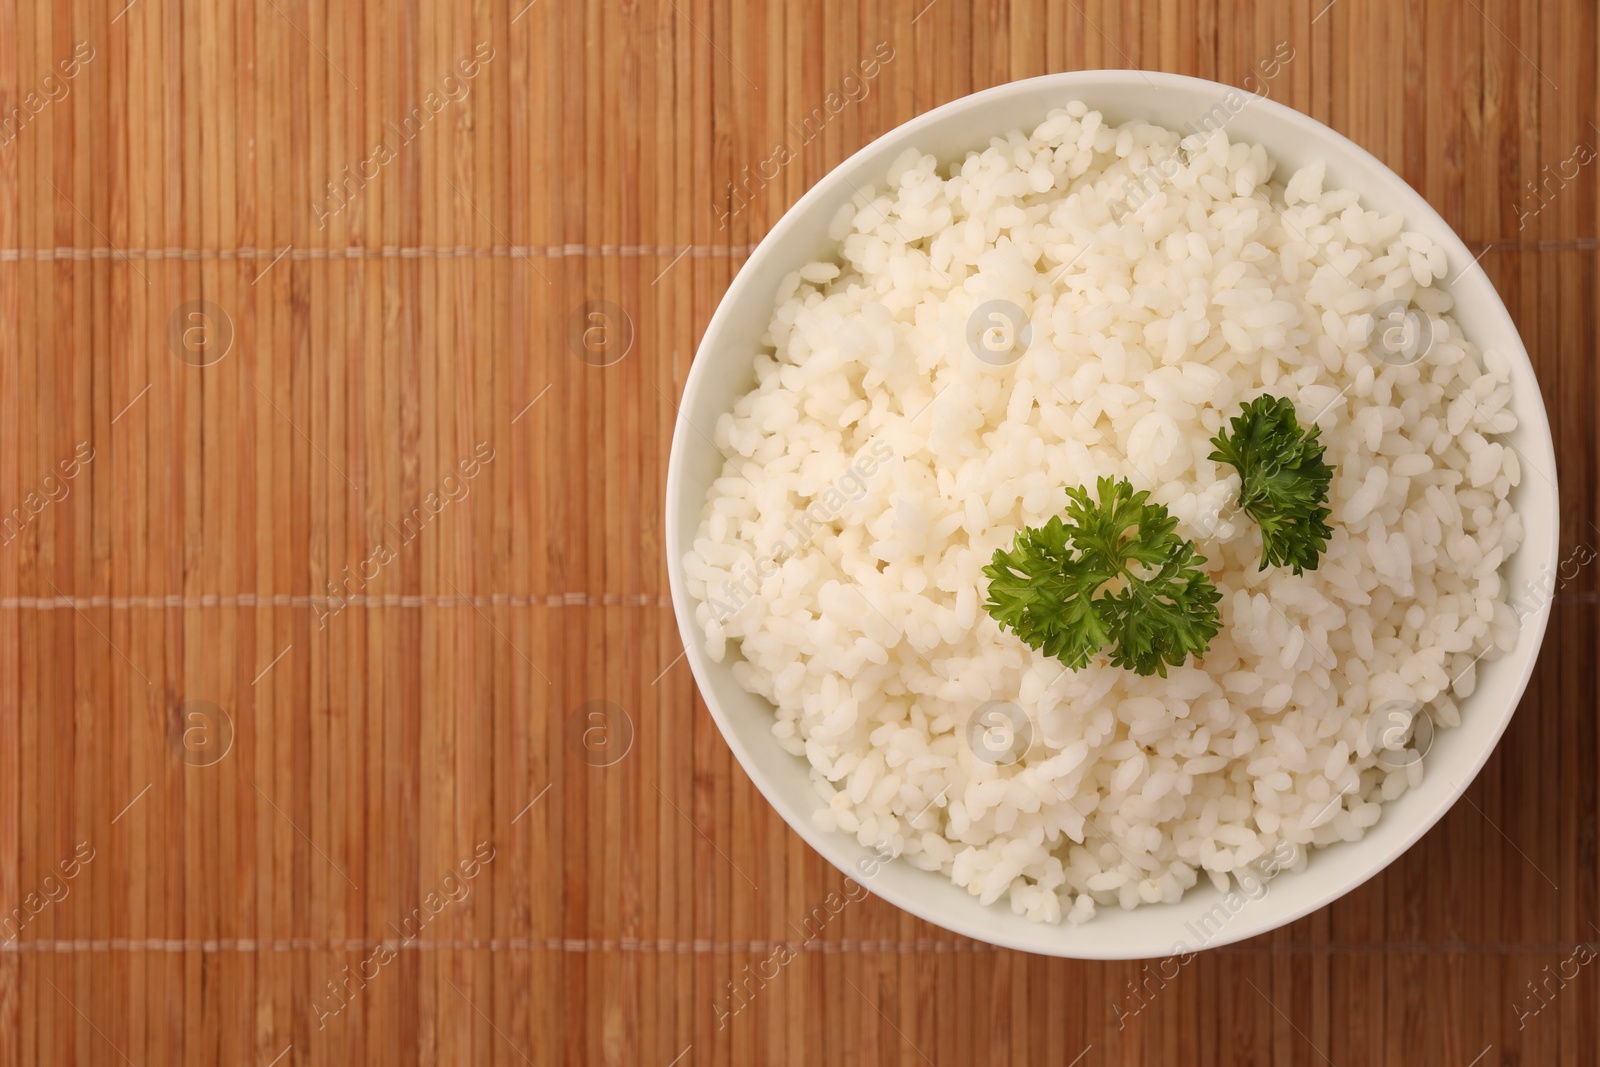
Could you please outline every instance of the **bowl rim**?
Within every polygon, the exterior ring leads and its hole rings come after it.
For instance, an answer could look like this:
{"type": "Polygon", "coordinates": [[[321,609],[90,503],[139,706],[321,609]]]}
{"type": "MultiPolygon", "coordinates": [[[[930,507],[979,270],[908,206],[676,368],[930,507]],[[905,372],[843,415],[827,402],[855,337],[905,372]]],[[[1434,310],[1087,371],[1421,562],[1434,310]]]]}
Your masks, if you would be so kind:
{"type": "MultiPolygon", "coordinates": [[[[1410,184],[1365,149],[1317,119],[1284,104],[1225,83],[1171,73],[1130,69],[1097,69],[1054,73],[1008,82],[955,99],[883,132],[826,172],[772,225],[728,284],[702,336],[677,403],[665,490],[666,560],[674,615],[696,685],[718,730],[752,783],[788,826],[845,877],[855,880],[851,835],[817,829],[806,810],[792,810],[713,693],[710,674],[727,666],[710,662],[694,620],[694,603],[684,585],[684,539],[679,535],[680,503],[688,453],[699,431],[686,432],[684,409],[715,372],[713,354],[735,306],[768,259],[777,258],[792,234],[853,166],[883,150],[886,142],[930,129],[979,104],[1046,91],[1063,93],[1063,104],[1076,92],[1104,94],[1142,81],[1153,88],[1243,94],[1252,108],[1264,108],[1388,179],[1404,204],[1407,229],[1424,230],[1445,245],[1450,264],[1474,259],[1459,235],[1410,184]]],[[[1355,891],[1402,856],[1455,806],[1494,753],[1531,680],[1547,628],[1554,597],[1546,597],[1536,611],[1522,617],[1516,648],[1500,657],[1520,674],[1486,741],[1451,784],[1452,790],[1382,852],[1376,852],[1353,873],[1329,878],[1300,904],[1252,923],[1235,921],[1192,951],[1209,950],[1277,930],[1355,891]]],[[[1546,405],[1520,332],[1491,280],[1482,280],[1493,303],[1486,313],[1502,321],[1509,342],[1501,350],[1535,387],[1527,408],[1517,407],[1519,431],[1535,435],[1534,449],[1551,472],[1550,532],[1545,545],[1535,545],[1536,527],[1527,521],[1518,554],[1544,551],[1553,562],[1560,557],[1560,496],[1553,441],[1546,405]]],[[[1178,952],[1152,954],[1132,948],[1063,944],[981,929],[962,914],[927,905],[916,893],[880,880],[863,887],[893,905],[943,929],[998,947],[1065,958],[1116,960],[1159,959],[1178,952]]],[[[1040,932],[1071,928],[1064,919],[1057,925],[1040,924],[1040,932]]],[[[1001,902],[986,906],[970,897],[973,908],[1002,908],[1001,902]]],[[[1370,835],[1340,846],[1358,846],[1373,839],[1370,835]]],[[[1465,705],[1480,691],[1460,699],[1465,705]]]]}

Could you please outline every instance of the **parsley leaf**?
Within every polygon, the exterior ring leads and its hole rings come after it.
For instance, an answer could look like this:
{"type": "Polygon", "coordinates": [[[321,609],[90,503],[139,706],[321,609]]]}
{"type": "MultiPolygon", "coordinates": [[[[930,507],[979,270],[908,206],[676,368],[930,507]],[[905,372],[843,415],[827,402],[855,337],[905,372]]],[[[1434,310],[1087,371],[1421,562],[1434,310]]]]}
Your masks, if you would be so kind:
{"type": "Polygon", "coordinates": [[[1068,488],[1067,521],[1054,516],[1044,526],[1019,530],[1011,550],[998,549],[984,572],[990,580],[985,611],[1034,649],[1040,649],[1072,669],[1085,667],[1096,652],[1110,645],[1111,663],[1144,675],[1166,675],[1167,665],[1181,665],[1189,655],[1201,656],[1220,628],[1218,590],[1198,566],[1205,561],[1192,542],[1176,536],[1177,521],[1163,505],[1148,502],[1149,492],[1135,492],[1129,481],[1099,478],[1093,498],[1086,487],[1068,488]]]}
{"type": "Polygon", "coordinates": [[[1293,402],[1284,397],[1261,396],[1245,405],[1242,414],[1231,419],[1231,436],[1226,428],[1211,440],[1217,449],[1207,458],[1234,466],[1241,478],[1239,507],[1257,523],[1263,533],[1262,571],[1270,565],[1291,567],[1297,575],[1308,569],[1315,570],[1332,532],[1327,520],[1331,512],[1327,504],[1334,467],[1324,462],[1319,426],[1302,430],[1296,419],[1293,402]]]}

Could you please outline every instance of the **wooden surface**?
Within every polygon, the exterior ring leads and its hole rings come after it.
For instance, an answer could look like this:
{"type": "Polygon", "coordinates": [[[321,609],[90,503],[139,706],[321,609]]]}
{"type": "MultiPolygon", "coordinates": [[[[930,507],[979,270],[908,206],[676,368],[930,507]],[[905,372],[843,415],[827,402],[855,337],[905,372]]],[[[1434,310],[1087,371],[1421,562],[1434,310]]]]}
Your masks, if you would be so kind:
{"type": "Polygon", "coordinates": [[[1202,955],[1174,976],[997,951],[936,930],[872,899],[849,904],[789,963],[766,963],[842,882],[762,801],[732,759],[695,693],[668,605],[660,514],[674,405],[701,331],[748,249],[813,181],[870,138],[935,105],[998,82],[1051,71],[1135,65],[1254,85],[1347,133],[1413,182],[1482,257],[1533,353],[1558,440],[1565,551],[1600,541],[1595,512],[1596,177],[1573,150],[1597,145],[1596,14],[1580,0],[1294,0],[1290,3],[1044,2],[646,0],[642,3],[149,0],[35,3],[0,2],[0,103],[26,116],[0,129],[0,513],[22,515],[0,545],[0,915],[0,1064],[971,1064],[1592,1064],[1600,1041],[1596,853],[1596,580],[1591,566],[1561,586],[1538,674],[1503,744],[1460,804],[1400,862],[1348,898],[1271,936],[1202,955]],[[569,332],[600,299],[603,359],[579,359],[569,332]],[[749,178],[783,141],[796,155],[772,180],[749,178]],[[729,983],[753,974],[747,1008],[725,1017],[729,983]],[[893,50],[871,79],[845,84],[880,44],[893,50]],[[809,142],[793,131],[818,106],[835,110],[809,142]],[[1267,81],[1261,67],[1285,44],[1294,57],[1267,81]]]}

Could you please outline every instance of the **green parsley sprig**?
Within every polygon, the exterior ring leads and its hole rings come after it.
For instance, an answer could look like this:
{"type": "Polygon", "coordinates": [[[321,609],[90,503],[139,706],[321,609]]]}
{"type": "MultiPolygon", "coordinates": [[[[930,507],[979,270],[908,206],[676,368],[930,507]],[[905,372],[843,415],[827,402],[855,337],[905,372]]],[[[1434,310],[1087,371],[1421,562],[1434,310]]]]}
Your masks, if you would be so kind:
{"type": "Polygon", "coordinates": [[[1295,574],[1316,569],[1332,532],[1327,520],[1331,512],[1327,504],[1334,467],[1325,462],[1319,427],[1304,429],[1297,422],[1293,403],[1288,398],[1261,396],[1245,405],[1241,415],[1231,419],[1231,435],[1226,428],[1211,440],[1216,448],[1208,458],[1234,466],[1242,479],[1238,506],[1260,527],[1263,537],[1262,571],[1270,565],[1292,567],[1295,574]]]}
{"type": "Polygon", "coordinates": [[[985,611],[1034,649],[1041,649],[1074,670],[1085,666],[1096,652],[1109,646],[1111,663],[1144,675],[1167,675],[1166,667],[1203,654],[1220,628],[1217,588],[1198,566],[1205,561],[1192,542],[1176,536],[1177,522],[1163,505],[1148,502],[1149,492],[1135,492],[1130,482],[1101,477],[1093,498],[1085,487],[1068,488],[1067,522],[1055,516],[1041,527],[1020,529],[1011,550],[998,549],[984,572],[990,579],[985,611]]]}

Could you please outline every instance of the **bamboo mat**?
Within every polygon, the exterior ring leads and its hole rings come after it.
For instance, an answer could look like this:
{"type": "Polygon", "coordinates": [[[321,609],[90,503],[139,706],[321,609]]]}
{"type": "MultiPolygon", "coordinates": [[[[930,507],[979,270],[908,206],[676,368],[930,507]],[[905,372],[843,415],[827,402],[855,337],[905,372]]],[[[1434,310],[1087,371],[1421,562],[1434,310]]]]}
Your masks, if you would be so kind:
{"type": "Polygon", "coordinates": [[[1595,541],[1595,169],[1568,163],[1579,144],[1596,145],[1596,13],[1577,0],[980,3],[952,0],[767,5],[734,0],[397,2],[0,2],[0,202],[0,519],[0,951],[0,1064],[922,1064],[1591,1064],[1600,1043],[1596,855],[1596,581],[1591,567],[1561,588],[1538,676],[1496,756],[1447,818],[1396,865],[1348,898],[1273,935],[1202,955],[1169,981],[1132,964],[1076,963],[995,950],[943,932],[871,899],[851,903],[781,969],[768,962],[842,879],[783,825],[740,772],[695,693],[667,601],[660,512],[675,403],[701,331],[749,249],[812,182],[874,136],[940,103],[998,82],[1052,71],[1137,65],[1258,87],[1348,134],[1411,180],[1477,250],[1525,335],[1551,410],[1562,476],[1564,551],[1595,541]],[[760,167],[781,141],[796,153],[771,181],[760,167]],[[793,132],[820,105],[830,116],[809,141],[793,132]]]}

